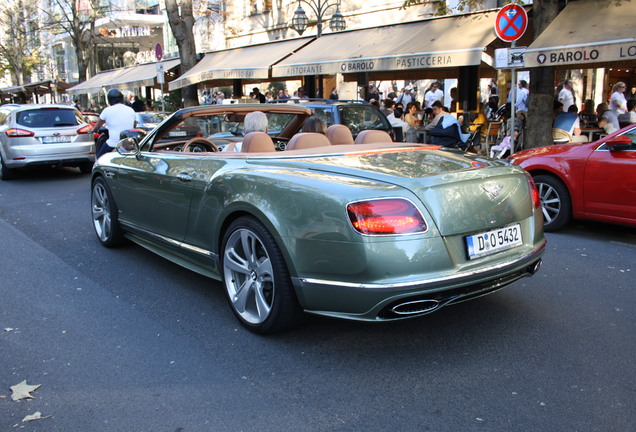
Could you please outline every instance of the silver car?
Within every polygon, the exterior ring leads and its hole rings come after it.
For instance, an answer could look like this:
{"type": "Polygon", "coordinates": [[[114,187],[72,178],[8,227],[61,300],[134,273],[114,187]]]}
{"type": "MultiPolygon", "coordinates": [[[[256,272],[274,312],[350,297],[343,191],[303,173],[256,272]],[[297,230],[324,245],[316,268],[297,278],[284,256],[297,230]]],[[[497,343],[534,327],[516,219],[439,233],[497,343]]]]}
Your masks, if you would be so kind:
{"type": "Polygon", "coordinates": [[[78,167],[82,173],[89,173],[95,160],[95,148],[91,125],[86,123],[84,116],[76,109],[68,105],[38,104],[9,104],[0,106],[0,179],[5,180],[13,178],[19,168],[35,166],[71,166],[78,167]]]}

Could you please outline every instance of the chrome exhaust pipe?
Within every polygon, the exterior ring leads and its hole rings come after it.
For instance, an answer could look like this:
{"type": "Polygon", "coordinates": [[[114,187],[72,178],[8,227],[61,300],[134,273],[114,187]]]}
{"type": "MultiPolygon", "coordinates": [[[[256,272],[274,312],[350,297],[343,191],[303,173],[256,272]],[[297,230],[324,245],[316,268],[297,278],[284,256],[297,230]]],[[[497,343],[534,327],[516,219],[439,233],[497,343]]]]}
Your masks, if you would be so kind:
{"type": "Polygon", "coordinates": [[[527,267],[527,271],[529,275],[533,275],[537,272],[538,272],[540,268],[542,263],[542,259],[539,259],[538,261],[534,263],[527,267]]]}
{"type": "Polygon", "coordinates": [[[398,315],[406,316],[420,314],[433,311],[434,310],[441,306],[440,302],[437,300],[417,300],[398,304],[391,308],[390,311],[398,315]]]}

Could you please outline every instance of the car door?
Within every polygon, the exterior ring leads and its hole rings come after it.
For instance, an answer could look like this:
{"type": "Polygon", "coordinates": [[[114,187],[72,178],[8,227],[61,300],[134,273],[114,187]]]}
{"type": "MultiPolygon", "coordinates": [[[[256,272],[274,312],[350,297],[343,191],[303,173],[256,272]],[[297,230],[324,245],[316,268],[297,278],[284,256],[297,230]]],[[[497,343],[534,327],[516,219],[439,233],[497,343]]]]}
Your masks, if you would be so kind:
{"type": "Polygon", "coordinates": [[[120,213],[120,220],[150,233],[177,242],[182,241],[185,236],[195,173],[195,169],[192,165],[192,158],[185,154],[165,152],[142,152],[138,155],[122,155],[115,157],[112,162],[117,166],[116,178],[116,200],[120,213]]]}
{"type": "Polygon", "coordinates": [[[636,220],[636,128],[621,134],[630,136],[632,140],[632,147],[628,150],[614,151],[610,152],[608,146],[602,145],[590,154],[586,165],[584,183],[584,211],[590,215],[599,215],[636,220]]]}

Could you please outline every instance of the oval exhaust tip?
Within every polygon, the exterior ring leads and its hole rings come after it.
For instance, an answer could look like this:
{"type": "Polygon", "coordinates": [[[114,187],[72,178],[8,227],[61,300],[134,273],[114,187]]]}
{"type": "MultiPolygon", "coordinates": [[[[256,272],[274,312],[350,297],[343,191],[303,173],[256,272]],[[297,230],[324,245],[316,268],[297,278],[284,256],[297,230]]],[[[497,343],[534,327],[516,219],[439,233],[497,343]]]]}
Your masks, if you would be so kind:
{"type": "Polygon", "coordinates": [[[433,311],[440,306],[440,302],[437,300],[417,300],[399,304],[390,309],[392,312],[399,315],[412,315],[424,313],[433,311]]]}

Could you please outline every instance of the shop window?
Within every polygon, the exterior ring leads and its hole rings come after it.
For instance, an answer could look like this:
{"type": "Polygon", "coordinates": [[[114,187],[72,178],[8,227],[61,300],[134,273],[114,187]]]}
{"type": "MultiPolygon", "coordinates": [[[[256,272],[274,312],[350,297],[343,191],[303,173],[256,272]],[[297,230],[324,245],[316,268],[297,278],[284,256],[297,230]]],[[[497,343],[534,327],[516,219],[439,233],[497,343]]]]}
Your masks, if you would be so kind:
{"type": "Polygon", "coordinates": [[[272,11],[272,0],[250,0],[249,7],[250,9],[248,14],[253,15],[264,13],[268,13],[272,11]]]}

